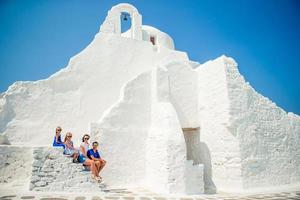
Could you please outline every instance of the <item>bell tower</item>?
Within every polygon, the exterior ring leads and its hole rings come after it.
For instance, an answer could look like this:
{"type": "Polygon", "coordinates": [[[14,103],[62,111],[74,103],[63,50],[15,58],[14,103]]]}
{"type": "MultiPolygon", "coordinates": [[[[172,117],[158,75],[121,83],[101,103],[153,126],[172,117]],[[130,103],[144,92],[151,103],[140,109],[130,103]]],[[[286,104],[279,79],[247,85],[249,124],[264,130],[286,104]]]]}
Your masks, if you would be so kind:
{"type": "Polygon", "coordinates": [[[121,17],[127,18],[125,19],[131,18],[131,29],[130,38],[138,40],[142,40],[142,17],[139,13],[137,9],[133,6],[124,2],[113,7],[112,8],[108,13],[103,24],[102,24],[100,28],[100,32],[105,33],[110,33],[117,34],[121,35],[121,17]]]}

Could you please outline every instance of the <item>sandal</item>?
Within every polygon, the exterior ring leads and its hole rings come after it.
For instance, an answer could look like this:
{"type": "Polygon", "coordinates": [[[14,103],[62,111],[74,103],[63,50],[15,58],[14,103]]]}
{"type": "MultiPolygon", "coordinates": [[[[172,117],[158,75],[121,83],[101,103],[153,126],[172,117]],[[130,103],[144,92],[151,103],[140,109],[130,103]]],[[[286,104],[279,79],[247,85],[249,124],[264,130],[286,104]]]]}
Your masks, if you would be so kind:
{"type": "Polygon", "coordinates": [[[99,176],[99,177],[94,178],[99,182],[102,182],[102,177],[99,176]]]}

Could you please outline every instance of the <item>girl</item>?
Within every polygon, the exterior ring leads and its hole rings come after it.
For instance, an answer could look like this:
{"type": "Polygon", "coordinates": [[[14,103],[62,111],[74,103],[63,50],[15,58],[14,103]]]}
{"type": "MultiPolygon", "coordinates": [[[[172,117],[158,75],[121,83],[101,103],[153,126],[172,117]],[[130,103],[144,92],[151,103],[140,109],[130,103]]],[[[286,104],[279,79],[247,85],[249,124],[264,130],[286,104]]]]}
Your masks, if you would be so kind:
{"type": "Polygon", "coordinates": [[[78,150],[75,148],[71,139],[72,137],[72,133],[70,132],[68,132],[65,137],[64,140],[65,147],[64,152],[64,154],[69,155],[73,157],[73,161],[74,163],[77,162],[78,154],[78,150]]]}
{"type": "Polygon", "coordinates": [[[79,154],[80,152],[78,159],[80,163],[84,163],[86,161],[87,155],[86,157],[86,152],[87,152],[89,148],[89,144],[88,142],[89,138],[90,138],[88,134],[85,134],[82,138],[82,142],[80,146],[80,150],[79,154]]]}
{"type": "Polygon", "coordinates": [[[56,133],[54,137],[53,146],[60,147],[66,148],[65,147],[65,146],[61,139],[61,133],[62,129],[59,125],[56,129],[56,133]]]}

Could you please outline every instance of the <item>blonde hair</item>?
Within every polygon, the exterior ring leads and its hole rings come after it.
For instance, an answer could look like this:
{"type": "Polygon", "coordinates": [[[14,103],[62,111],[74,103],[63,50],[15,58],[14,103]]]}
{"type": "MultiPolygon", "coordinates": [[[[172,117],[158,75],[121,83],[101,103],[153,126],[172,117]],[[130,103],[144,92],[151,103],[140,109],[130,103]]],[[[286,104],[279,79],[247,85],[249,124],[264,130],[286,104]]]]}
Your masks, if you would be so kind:
{"type": "Polygon", "coordinates": [[[71,132],[67,132],[65,136],[64,141],[65,143],[67,140],[68,136],[72,136],[72,133],[71,132]]]}

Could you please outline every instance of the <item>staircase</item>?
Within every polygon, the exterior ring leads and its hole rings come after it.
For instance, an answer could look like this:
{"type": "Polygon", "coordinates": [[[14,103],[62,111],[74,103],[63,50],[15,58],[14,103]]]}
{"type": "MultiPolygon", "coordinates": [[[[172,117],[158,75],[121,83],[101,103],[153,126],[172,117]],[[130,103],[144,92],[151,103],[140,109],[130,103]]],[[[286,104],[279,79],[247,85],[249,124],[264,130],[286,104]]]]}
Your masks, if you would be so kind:
{"type": "Polygon", "coordinates": [[[83,192],[93,192],[102,191],[106,190],[106,186],[103,182],[101,183],[96,182],[95,180],[91,178],[91,172],[86,170],[82,164],[78,163],[72,163],[72,158],[67,156],[63,155],[63,149],[54,147],[33,147],[33,155],[32,172],[30,182],[30,190],[37,191],[65,191],[74,192],[78,191],[83,192]]]}

